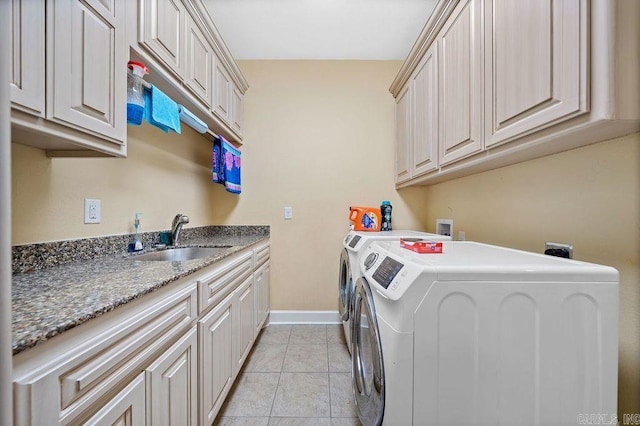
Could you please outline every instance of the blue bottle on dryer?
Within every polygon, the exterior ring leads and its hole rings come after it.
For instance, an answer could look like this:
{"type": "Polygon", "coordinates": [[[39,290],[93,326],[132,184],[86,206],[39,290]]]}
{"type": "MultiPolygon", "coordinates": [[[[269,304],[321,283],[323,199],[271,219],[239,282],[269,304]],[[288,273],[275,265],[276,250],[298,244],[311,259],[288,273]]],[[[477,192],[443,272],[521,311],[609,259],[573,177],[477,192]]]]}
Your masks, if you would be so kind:
{"type": "Polygon", "coordinates": [[[381,231],[392,231],[392,217],[391,219],[392,211],[392,207],[389,201],[382,201],[381,208],[381,231]]]}

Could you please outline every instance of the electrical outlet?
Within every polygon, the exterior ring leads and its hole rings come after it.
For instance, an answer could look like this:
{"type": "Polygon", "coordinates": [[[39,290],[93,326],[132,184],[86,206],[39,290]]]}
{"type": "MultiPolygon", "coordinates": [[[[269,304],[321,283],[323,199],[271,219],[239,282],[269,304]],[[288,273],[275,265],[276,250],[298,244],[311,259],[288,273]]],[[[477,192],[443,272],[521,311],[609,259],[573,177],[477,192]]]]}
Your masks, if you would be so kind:
{"type": "Polygon", "coordinates": [[[458,241],[465,241],[466,239],[466,233],[463,231],[458,231],[458,241]]]}
{"type": "Polygon", "coordinates": [[[100,223],[101,219],[101,201],[96,199],[84,199],[84,224],[95,224],[100,223]]]}
{"type": "Polygon", "coordinates": [[[554,256],[563,257],[571,259],[573,258],[573,248],[572,244],[559,243],[551,242],[545,242],[545,254],[554,256]]]}
{"type": "Polygon", "coordinates": [[[292,218],[292,207],[284,207],[284,219],[289,220],[293,219],[292,218]]]}

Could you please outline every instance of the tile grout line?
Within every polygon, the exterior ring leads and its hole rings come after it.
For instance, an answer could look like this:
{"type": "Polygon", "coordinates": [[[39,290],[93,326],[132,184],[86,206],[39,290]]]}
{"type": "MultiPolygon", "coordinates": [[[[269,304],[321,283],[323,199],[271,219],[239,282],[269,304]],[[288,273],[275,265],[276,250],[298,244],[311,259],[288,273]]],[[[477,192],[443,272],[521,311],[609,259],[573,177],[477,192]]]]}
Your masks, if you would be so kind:
{"type": "Polygon", "coordinates": [[[270,424],[273,417],[273,411],[277,394],[278,389],[280,385],[281,380],[284,367],[284,363],[286,358],[287,351],[288,353],[290,339],[293,328],[292,326],[291,328],[287,340],[285,352],[280,369],[279,374],[278,380],[272,402],[271,408],[269,413],[269,417],[268,424],[270,424]]]}
{"type": "Polygon", "coordinates": [[[331,390],[331,372],[329,356],[329,347],[328,328],[329,327],[325,326],[326,340],[326,344],[327,366],[328,381],[329,403],[329,412],[330,424],[334,423],[333,422],[332,401],[333,398],[331,390]]]}

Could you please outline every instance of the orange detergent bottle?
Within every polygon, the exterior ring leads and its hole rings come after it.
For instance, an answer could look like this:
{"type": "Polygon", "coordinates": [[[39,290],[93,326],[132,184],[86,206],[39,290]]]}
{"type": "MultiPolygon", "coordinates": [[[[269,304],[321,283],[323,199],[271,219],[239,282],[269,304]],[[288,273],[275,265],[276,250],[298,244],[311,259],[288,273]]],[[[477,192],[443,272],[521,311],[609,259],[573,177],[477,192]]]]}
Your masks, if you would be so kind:
{"type": "Polygon", "coordinates": [[[379,208],[371,207],[357,207],[351,206],[350,208],[349,219],[354,222],[354,230],[359,231],[380,231],[380,223],[381,213],[379,208]]]}

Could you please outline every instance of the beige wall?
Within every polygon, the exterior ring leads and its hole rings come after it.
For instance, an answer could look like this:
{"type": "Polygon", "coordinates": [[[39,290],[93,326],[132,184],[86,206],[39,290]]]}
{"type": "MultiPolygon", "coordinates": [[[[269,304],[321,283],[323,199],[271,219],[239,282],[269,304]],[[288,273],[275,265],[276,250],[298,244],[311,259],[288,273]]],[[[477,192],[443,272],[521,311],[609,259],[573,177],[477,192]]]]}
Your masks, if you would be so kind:
{"type": "Polygon", "coordinates": [[[145,125],[139,127],[129,127],[128,140],[128,159],[102,158],[48,159],[44,151],[16,144],[12,145],[13,203],[12,220],[13,244],[18,244],[118,234],[133,232],[133,220],[135,212],[142,212],[141,231],[169,229],[174,214],[182,212],[190,216],[190,227],[211,224],[212,212],[218,199],[234,197],[211,184],[210,160],[211,156],[211,143],[195,132],[183,125],[183,136],[166,134],[151,126],[145,125]],[[101,224],[84,224],[84,198],[101,199],[102,219],[101,224]]]}
{"type": "Polygon", "coordinates": [[[245,97],[245,133],[246,145],[243,149],[243,196],[234,204],[222,201],[214,210],[214,223],[265,223],[271,225],[272,240],[271,301],[273,310],[337,310],[338,263],[342,240],[346,234],[350,223],[347,218],[349,205],[379,205],[381,200],[389,199],[394,207],[394,226],[420,229],[424,219],[424,190],[395,191],[393,180],[394,101],[387,88],[399,69],[400,62],[343,61],[240,61],[240,66],[251,86],[245,97]],[[286,206],[293,207],[293,220],[284,220],[282,209],[286,206]]]}
{"type": "Polygon", "coordinates": [[[245,143],[243,147],[243,193],[239,198],[210,182],[210,143],[186,127],[183,136],[167,135],[149,126],[129,127],[129,154],[127,159],[48,159],[41,150],[13,144],[13,244],[18,244],[132,232],[134,212],[143,212],[142,229],[146,231],[166,229],[175,213],[180,211],[191,216],[190,226],[210,224],[269,224],[272,232],[271,302],[274,310],[336,310],[339,249],[349,224],[347,217],[349,205],[378,205],[382,199],[389,199],[394,207],[394,226],[421,229],[425,193],[422,189],[395,190],[393,183],[393,99],[387,90],[401,63],[395,61],[244,61],[240,65],[251,86],[245,97],[245,143]],[[83,225],[83,198],[102,199],[102,224],[83,225]],[[283,220],[284,206],[293,206],[293,220],[283,220]]]}
{"type": "Polygon", "coordinates": [[[629,136],[424,188],[428,198],[428,229],[434,230],[436,218],[450,218],[454,220],[454,234],[464,230],[467,240],[474,240],[538,252],[543,252],[545,241],[573,243],[575,259],[613,266],[620,271],[619,360],[619,413],[640,413],[640,133],[629,136]]]}

